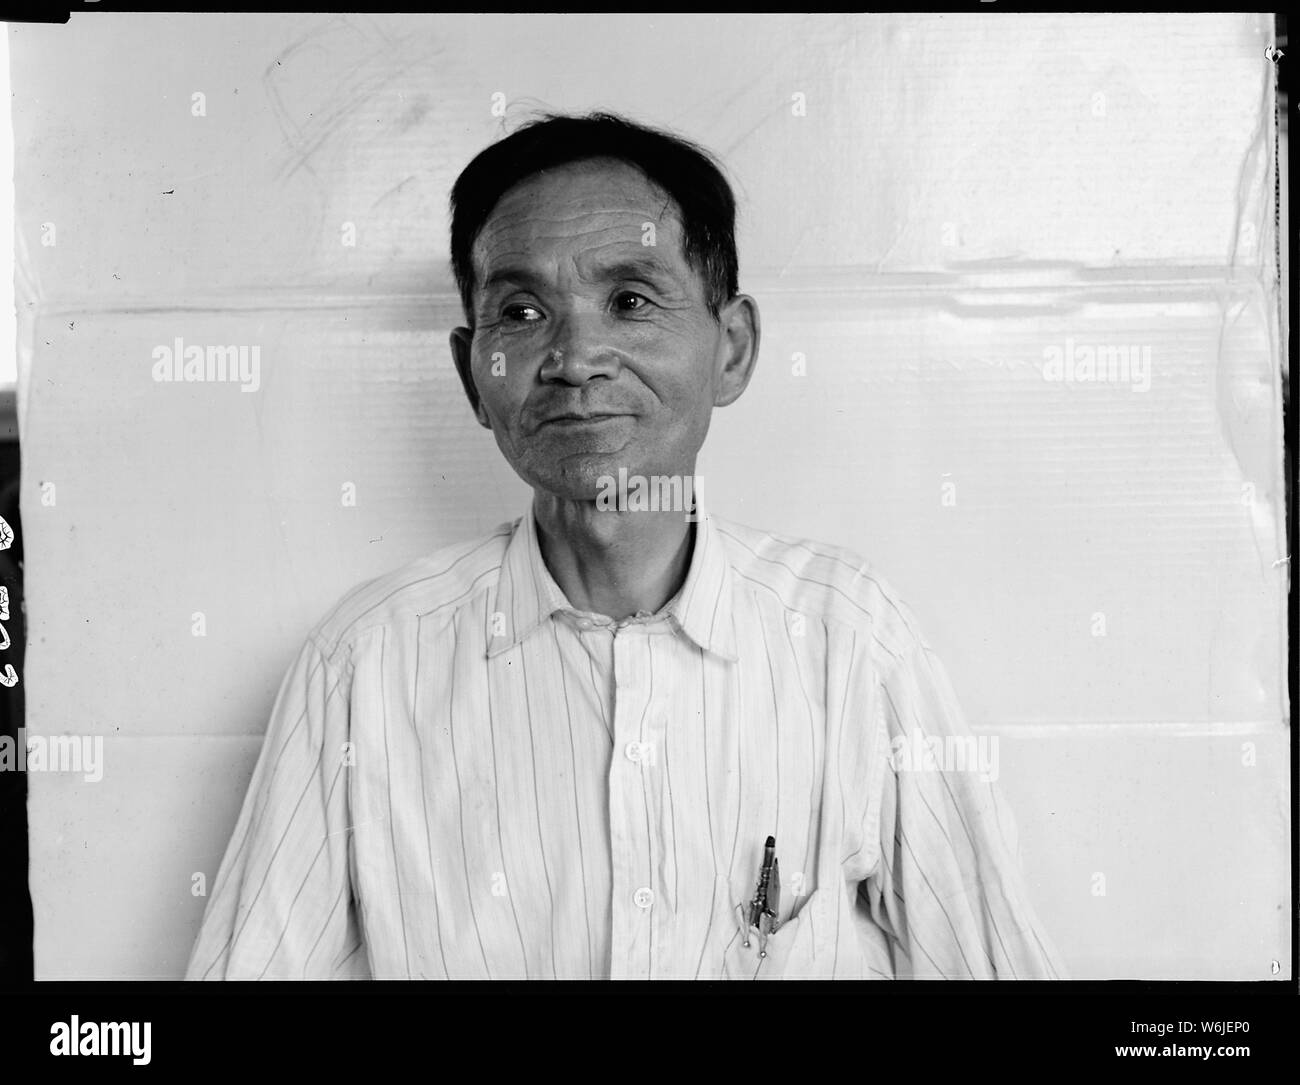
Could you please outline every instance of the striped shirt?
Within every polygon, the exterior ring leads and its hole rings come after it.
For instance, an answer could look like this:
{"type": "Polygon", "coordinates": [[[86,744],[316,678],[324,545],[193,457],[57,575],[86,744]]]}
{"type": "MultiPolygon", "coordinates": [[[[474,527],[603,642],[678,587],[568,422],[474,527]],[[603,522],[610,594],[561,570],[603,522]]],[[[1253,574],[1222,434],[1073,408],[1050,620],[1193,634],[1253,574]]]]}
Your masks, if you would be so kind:
{"type": "Polygon", "coordinates": [[[988,774],[950,765],[943,752],[974,745],[944,671],[909,611],[863,561],[846,550],[773,536],[701,513],[682,589],[658,613],[617,621],[571,607],[541,557],[532,513],[475,542],[442,550],[351,591],[313,630],[280,687],[261,754],[190,959],[189,978],[1052,978],[1061,968],[1031,909],[1019,868],[1012,817],[988,774]],[[774,836],[782,892],[764,957],[741,909],[754,896],[767,836],[774,836]]]}

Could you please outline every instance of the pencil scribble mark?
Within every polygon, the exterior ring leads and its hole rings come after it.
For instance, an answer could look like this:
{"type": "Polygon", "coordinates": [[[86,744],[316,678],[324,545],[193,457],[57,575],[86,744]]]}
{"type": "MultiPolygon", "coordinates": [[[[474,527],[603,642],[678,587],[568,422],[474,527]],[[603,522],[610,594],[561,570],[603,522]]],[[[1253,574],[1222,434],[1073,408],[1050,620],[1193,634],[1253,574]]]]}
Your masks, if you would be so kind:
{"type": "MultiPolygon", "coordinates": [[[[314,175],[313,162],[321,150],[379,91],[439,51],[410,40],[391,37],[378,23],[366,17],[353,15],[331,18],[288,45],[263,73],[262,80],[270,108],[284,139],[287,156],[277,175],[282,180],[302,170],[314,175]],[[321,90],[320,70],[331,72],[327,87],[321,90]]],[[[420,97],[395,122],[403,132],[418,123],[428,113],[428,101],[420,97]]]]}

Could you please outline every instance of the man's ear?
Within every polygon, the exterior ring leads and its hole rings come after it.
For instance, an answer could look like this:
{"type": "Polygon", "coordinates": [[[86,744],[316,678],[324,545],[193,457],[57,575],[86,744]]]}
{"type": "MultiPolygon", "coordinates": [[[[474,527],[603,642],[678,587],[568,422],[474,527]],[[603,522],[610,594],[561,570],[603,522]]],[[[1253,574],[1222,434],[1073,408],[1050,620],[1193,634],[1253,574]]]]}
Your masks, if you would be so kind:
{"type": "Polygon", "coordinates": [[[725,406],[735,401],[745,390],[756,366],[761,332],[760,318],[756,301],[747,295],[738,294],[722,307],[718,318],[722,331],[718,357],[718,380],[714,406],[725,406]]]}
{"type": "Polygon", "coordinates": [[[466,395],[480,425],[490,429],[491,425],[474,382],[471,367],[471,350],[473,331],[464,327],[457,327],[451,331],[449,340],[451,352],[466,395]]]}

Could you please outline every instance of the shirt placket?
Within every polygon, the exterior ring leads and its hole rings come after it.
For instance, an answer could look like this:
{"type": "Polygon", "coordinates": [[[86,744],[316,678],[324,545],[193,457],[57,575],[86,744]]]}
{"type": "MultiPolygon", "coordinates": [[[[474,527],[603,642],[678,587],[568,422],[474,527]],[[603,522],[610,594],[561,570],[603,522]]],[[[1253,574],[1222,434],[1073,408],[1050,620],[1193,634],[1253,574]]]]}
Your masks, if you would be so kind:
{"type": "Polygon", "coordinates": [[[644,774],[654,770],[656,759],[653,742],[646,741],[644,730],[651,681],[649,639],[643,628],[623,627],[614,634],[614,748],[609,777],[609,806],[612,870],[612,907],[611,978],[645,979],[653,976],[656,910],[662,901],[662,887],[654,884],[654,872],[658,866],[654,854],[655,841],[649,812],[650,792],[644,774]]]}

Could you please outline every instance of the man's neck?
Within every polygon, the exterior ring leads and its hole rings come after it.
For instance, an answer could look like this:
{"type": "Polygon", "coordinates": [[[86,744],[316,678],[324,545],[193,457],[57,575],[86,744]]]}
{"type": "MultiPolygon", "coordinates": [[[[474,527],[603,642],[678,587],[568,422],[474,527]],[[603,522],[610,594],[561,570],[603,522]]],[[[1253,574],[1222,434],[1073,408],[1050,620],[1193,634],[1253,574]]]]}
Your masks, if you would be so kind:
{"type": "Polygon", "coordinates": [[[656,612],[681,588],[689,568],[694,537],[693,524],[687,522],[683,511],[619,511],[598,509],[594,501],[574,502],[537,490],[533,506],[543,560],[572,607],[620,620],[641,612],[656,612]]]}

